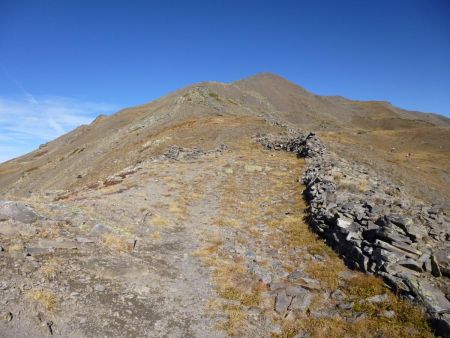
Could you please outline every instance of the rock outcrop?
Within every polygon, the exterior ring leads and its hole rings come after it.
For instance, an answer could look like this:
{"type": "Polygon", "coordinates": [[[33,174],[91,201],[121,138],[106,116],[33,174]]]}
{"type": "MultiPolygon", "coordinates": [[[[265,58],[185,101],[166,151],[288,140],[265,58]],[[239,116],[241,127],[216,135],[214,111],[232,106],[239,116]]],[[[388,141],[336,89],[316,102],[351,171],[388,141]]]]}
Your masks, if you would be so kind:
{"type": "Polygon", "coordinates": [[[443,336],[450,336],[450,302],[447,297],[450,289],[450,225],[446,213],[436,205],[427,205],[409,195],[399,186],[385,178],[377,176],[373,170],[341,158],[330,152],[314,133],[302,134],[289,132],[282,136],[258,136],[258,140],[267,148],[292,152],[306,159],[308,166],[302,178],[305,185],[304,195],[309,204],[309,223],[312,229],[323,237],[344,259],[350,267],[383,277],[386,283],[394,290],[404,296],[420,303],[426,308],[439,334],[443,336]]]}

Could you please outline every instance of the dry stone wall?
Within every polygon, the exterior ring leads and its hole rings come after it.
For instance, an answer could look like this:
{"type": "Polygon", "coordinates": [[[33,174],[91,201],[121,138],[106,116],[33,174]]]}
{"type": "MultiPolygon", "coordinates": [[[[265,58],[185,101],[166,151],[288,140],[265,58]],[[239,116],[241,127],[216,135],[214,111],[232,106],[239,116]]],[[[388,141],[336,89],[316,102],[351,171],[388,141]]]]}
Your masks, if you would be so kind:
{"type": "Polygon", "coordinates": [[[350,267],[383,277],[388,285],[403,296],[420,303],[427,309],[433,324],[441,336],[450,336],[450,259],[450,223],[444,211],[436,205],[427,205],[407,194],[402,188],[384,177],[380,177],[371,169],[346,160],[329,151],[314,133],[304,134],[291,132],[281,136],[261,135],[256,138],[267,148],[293,152],[307,160],[307,169],[304,173],[302,180],[305,186],[304,195],[309,204],[309,223],[312,229],[323,237],[343,258],[350,267]]]}

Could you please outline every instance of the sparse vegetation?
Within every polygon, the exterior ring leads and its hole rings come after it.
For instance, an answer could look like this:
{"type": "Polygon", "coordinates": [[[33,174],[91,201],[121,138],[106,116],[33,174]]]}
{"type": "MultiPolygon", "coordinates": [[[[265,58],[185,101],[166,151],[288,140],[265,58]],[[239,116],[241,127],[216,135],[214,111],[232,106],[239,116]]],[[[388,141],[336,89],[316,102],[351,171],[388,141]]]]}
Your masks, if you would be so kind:
{"type": "Polygon", "coordinates": [[[60,273],[60,269],[63,264],[62,260],[57,258],[52,257],[44,263],[41,267],[39,271],[40,273],[45,279],[50,281],[55,279],[59,274],[60,273]]]}
{"type": "Polygon", "coordinates": [[[119,235],[111,233],[106,233],[108,234],[103,234],[101,237],[103,244],[107,247],[123,253],[132,251],[133,249],[133,242],[129,239],[119,235]]]}
{"type": "Polygon", "coordinates": [[[168,225],[168,222],[166,218],[160,215],[156,215],[151,218],[151,224],[152,224],[156,226],[164,226],[168,225]]]}
{"type": "Polygon", "coordinates": [[[52,292],[47,290],[35,290],[31,291],[31,299],[40,305],[46,310],[51,312],[55,310],[57,305],[57,299],[56,295],[52,292]]]}
{"type": "Polygon", "coordinates": [[[220,98],[218,94],[214,92],[209,92],[208,95],[213,98],[217,100],[220,100],[220,98]]]}

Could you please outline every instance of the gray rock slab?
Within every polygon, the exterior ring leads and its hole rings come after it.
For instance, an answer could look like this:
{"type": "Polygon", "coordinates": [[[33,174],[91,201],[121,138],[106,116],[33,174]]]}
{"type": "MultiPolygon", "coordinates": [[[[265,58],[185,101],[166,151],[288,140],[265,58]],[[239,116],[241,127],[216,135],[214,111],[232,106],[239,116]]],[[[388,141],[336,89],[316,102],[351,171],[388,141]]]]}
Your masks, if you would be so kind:
{"type": "Polygon", "coordinates": [[[12,201],[0,201],[0,221],[9,220],[13,220],[28,224],[35,222],[38,218],[38,216],[31,207],[24,204],[20,202],[12,201]]]}
{"type": "Polygon", "coordinates": [[[279,292],[278,292],[275,298],[275,311],[278,313],[282,313],[286,312],[291,302],[292,298],[293,297],[287,296],[285,291],[281,291],[279,292]]]}
{"type": "Polygon", "coordinates": [[[439,314],[446,313],[450,313],[450,301],[446,298],[444,293],[436,287],[429,282],[425,280],[420,280],[409,275],[404,275],[403,278],[405,282],[416,296],[419,301],[423,303],[430,313],[439,314]]]}

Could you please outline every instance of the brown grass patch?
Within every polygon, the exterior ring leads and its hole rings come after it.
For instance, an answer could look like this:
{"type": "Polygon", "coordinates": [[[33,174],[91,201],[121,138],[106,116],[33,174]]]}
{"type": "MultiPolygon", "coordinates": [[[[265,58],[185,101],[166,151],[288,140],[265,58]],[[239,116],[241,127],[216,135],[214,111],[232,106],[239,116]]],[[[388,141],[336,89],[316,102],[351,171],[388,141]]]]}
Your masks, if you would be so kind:
{"type": "Polygon", "coordinates": [[[50,281],[55,279],[59,274],[61,271],[62,262],[60,259],[54,258],[50,258],[49,260],[44,263],[41,267],[39,271],[40,273],[45,279],[50,281]]]}
{"type": "Polygon", "coordinates": [[[334,259],[329,259],[324,262],[312,262],[308,264],[305,270],[311,277],[319,280],[323,286],[327,288],[332,291],[336,290],[339,284],[339,272],[344,271],[345,267],[343,263],[338,257],[334,259]]]}
{"type": "Polygon", "coordinates": [[[109,234],[104,234],[100,237],[102,241],[105,246],[123,253],[124,252],[131,252],[133,249],[133,245],[132,241],[116,234],[107,233],[109,234]]]}
{"type": "Polygon", "coordinates": [[[161,235],[159,231],[154,231],[156,232],[152,232],[152,235],[151,233],[150,237],[152,240],[157,240],[161,239],[161,235]]]}
{"type": "Polygon", "coordinates": [[[227,318],[226,322],[218,324],[218,328],[225,331],[229,336],[233,337],[237,336],[240,328],[246,324],[247,316],[243,309],[238,305],[228,304],[224,304],[222,307],[222,311],[226,314],[227,318]]]}
{"type": "Polygon", "coordinates": [[[155,225],[156,226],[164,226],[168,225],[168,223],[167,219],[160,215],[155,215],[151,220],[151,224],[155,225]]]}
{"type": "Polygon", "coordinates": [[[57,303],[57,296],[52,292],[45,290],[34,290],[32,291],[31,292],[31,299],[39,304],[48,311],[52,311],[56,309],[57,303]]]}

